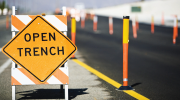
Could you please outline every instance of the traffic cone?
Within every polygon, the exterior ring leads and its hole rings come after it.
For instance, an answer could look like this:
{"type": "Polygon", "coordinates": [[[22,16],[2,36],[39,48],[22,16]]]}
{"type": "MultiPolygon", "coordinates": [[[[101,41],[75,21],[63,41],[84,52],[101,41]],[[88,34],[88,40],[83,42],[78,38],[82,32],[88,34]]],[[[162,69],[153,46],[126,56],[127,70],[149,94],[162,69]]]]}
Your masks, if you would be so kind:
{"type": "Polygon", "coordinates": [[[112,17],[109,17],[109,32],[112,36],[113,32],[113,21],[112,17]]]}
{"type": "Polygon", "coordinates": [[[151,33],[154,33],[154,17],[152,15],[151,24],[151,33]]]}
{"type": "Polygon", "coordinates": [[[95,15],[93,19],[93,30],[96,31],[97,31],[97,27],[98,17],[95,15]]]}
{"type": "Polygon", "coordinates": [[[135,18],[133,18],[132,21],[133,35],[134,36],[132,37],[137,38],[137,30],[136,25],[135,18]]]}

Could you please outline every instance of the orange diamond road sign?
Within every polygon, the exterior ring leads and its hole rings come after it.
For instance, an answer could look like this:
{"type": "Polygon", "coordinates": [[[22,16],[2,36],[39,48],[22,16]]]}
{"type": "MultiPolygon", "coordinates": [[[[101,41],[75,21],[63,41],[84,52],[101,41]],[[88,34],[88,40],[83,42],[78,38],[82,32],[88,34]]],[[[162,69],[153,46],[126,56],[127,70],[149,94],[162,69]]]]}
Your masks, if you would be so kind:
{"type": "Polygon", "coordinates": [[[15,62],[24,68],[30,73],[37,79],[41,82],[43,83],[47,81],[47,80],[56,70],[57,69],[65,63],[77,49],[77,47],[72,43],[70,39],[52,25],[42,17],[38,15],[22,30],[4,46],[2,51],[10,58],[15,62]]]}

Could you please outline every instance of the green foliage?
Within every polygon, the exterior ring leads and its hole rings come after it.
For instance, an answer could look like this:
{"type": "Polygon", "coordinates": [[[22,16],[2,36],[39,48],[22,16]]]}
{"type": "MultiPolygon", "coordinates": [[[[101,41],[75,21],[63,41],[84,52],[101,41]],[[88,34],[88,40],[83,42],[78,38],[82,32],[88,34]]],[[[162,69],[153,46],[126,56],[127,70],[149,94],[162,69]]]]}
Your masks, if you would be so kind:
{"type": "Polygon", "coordinates": [[[3,2],[0,2],[0,8],[2,11],[5,7],[5,1],[1,1],[3,2]]]}
{"type": "MultiPolygon", "coordinates": [[[[0,2],[0,8],[1,12],[3,12],[3,9],[6,8],[7,8],[9,12],[9,8],[10,9],[8,5],[6,5],[5,1],[1,1],[3,2],[0,2]]],[[[0,13],[2,14],[4,13],[0,13]]]]}

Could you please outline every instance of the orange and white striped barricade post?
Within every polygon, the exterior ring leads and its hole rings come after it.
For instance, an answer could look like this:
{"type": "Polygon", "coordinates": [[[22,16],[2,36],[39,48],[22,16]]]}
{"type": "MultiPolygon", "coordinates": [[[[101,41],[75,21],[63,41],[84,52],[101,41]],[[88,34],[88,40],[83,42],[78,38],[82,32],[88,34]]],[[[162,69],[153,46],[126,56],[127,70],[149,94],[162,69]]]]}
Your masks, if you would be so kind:
{"type": "Polygon", "coordinates": [[[162,13],[161,24],[162,25],[164,25],[164,13],[162,13]]]}
{"type": "MultiPolygon", "coordinates": [[[[38,80],[35,76],[22,67],[22,65],[17,67],[18,68],[14,67],[17,65],[13,62],[12,61],[11,75],[12,93],[12,100],[15,100],[15,86],[20,85],[28,85],[47,84],[56,84],[65,85],[65,100],[68,100],[68,89],[69,79],[68,66],[66,61],[64,64],[65,65],[60,66],[61,64],[56,68],[51,75],[52,76],[48,76],[47,80],[43,82],[38,80]]],[[[66,11],[66,7],[63,7],[63,15],[48,15],[42,16],[43,20],[47,22],[48,21],[51,28],[53,26],[56,31],[59,30],[65,35],[59,35],[59,37],[62,36],[67,35],[67,20],[66,11]]],[[[30,25],[28,24],[33,21],[32,19],[36,20],[35,19],[37,15],[15,15],[15,6],[12,7],[11,25],[12,37],[16,36],[15,35],[15,32],[22,31],[26,25],[30,25]]],[[[44,37],[44,41],[45,41],[49,38],[47,37],[42,35],[42,40],[44,37]]],[[[57,51],[64,53],[62,52],[64,52],[63,46],[62,49],[57,51]]],[[[38,35],[34,35],[33,33],[33,37],[34,39],[38,37],[38,35]]],[[[56,39],[52,35],[51,33],[50,37],[56,39]]],[[[51,50],[55,48],[56,47],[53,47],[49,49],[51,50]]],[[[52,56],[52,52],[50,50],[50,52],[52,56]]],[[[30,35],[28,35],[29,37],[30,40],[32,37],[30,39],[30,35]]],[[[43,52],[47,52],[47,50],[43,52]]],[[[45,34],[47,33],[42,33],[45,34]]],[[[54,52],[53,55],[55,54],[54,52]]],[[[40,24],[39,22],[38,24],[40,24]]]]}
{"type": "Polygon", "coordinates": [[[96,31],[97,31],[97,26],[98,18],[95,14],[94,16],[93,21],[93,30],[96,31]]]}
{"type": "MultiPolygon", "coordinates": [[[[72,17],[71,20],[71,39],[74,44],[75,44],[76,32],[76,21],[75,17],[72,17]]],[[[75,54],[73,54],[71,58],[72,59],[76,59],[75,54]]]]}
{"type": "Polygon", "coordinates": [[[136,19],[136,29],[139,30],[139,26],[138,17],[137,15],[135,21],[136,19]]]}
{"type": "Polygon", "coordinates": [[[151,33],[154,33],[154,16],[152,16],[151,21],[151,33]]]}
{"type": "Polygon", "coordinates": [[[118,89],[116,90],[133,90],[133,88],[132,87],[128,85],[128,50],[129,36],[129,16],[123,16],[123,86],[122,86],[118,89]]]}
{"type": "Polygon", "coordinates": [[[177,34],[178,29],[177,22],[177,15],[176,17],[175,15],[174,20],[173,33],[173,44],[176,44],[176,40],[178,33],[177,34]]]}
{"type": "Polygon", "coordinates": [[[113,18],[111,17],[109,17],[109,32],[111,36],[113,33],[113,18]]]}
{"type": "Polygon", "coordinates": [[[133,37],[136,38],[137,38],[137,31],[135,18],[133,18],[132,21],[133,34],[133,37]]]}

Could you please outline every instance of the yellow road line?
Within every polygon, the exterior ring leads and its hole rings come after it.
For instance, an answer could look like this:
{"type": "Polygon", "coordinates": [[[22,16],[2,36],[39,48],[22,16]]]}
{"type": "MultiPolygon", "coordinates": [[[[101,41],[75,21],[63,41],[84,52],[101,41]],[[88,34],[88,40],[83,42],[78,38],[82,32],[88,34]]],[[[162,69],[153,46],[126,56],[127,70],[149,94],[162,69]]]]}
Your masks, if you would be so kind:
{"type": "MultiPolygon", "coordinates": [[[[90,71],[90,72],[94,74],[105,81],[117,88],[118,88],[123,85],[115,81],[108,77],[96,70],[84,63],[76,59],[72,59],[72,60],[86,69],[90,71]]],[[[142,95],[132,90],[124,90],[124,92],[135,98],[139,100],[151,100],[142,95]]]]}

